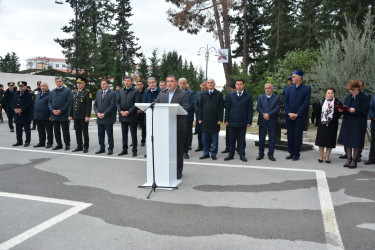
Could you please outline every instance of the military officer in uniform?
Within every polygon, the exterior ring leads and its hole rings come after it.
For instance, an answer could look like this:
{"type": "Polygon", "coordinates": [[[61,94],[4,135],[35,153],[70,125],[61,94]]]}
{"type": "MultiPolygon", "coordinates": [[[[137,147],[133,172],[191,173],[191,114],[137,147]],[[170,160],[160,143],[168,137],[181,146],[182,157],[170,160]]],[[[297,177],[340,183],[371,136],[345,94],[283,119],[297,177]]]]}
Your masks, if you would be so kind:
{"type": "Polygon", "coordinates": [[[27,82],[21,80],[18,84],[20,91],[15,94],[11,106],[14,113],[14,117],[16,128],[17,142],[13,146],[23,145],[22,134],[24,128],[26,135],[26,139],[24,145],[26,147],[30,145],[31,137],[31,133],[30,126],[32,114],[31,112],[32,106],[32,102],[33,102],[31,93],[27,90],[26,85],[27,87],[27,82]]]}
{"type": "Polygon", "coordinates": [[[3,103],[3,107],[6,113],[8,118],[8,122],[9,128],[11,132],[14,132],[13,120],[14,116],[14,112],[11,106],[12,104],[13,99],[15,92],[16,94],[15,83],[13,82],[8,82],[8,88],[4,93],[3,103]]]}
{"type": "Polygon", "coordinates": [[[80,76],[76,81],[77,85],[77,89],[73,91],[72,102],[70,112],[69,121],[74,120],[74,127],[76,135],[77,147],[72,152],[82,151],[87,154],[89,146],[89,139],[88,128],[92,107],[92,94],[89,90],[85,89],[86,78],[80,76]],[[84,139],[84,144],[82,138],[82,134],[84,139]]]}
{"type": "Polygon", "coordinates": [[[3,122],[2,109],[3,106],[2,105],[4,95],[3,86],[4,85],[0,84],[0,120],[1,124],[3,122]]]}

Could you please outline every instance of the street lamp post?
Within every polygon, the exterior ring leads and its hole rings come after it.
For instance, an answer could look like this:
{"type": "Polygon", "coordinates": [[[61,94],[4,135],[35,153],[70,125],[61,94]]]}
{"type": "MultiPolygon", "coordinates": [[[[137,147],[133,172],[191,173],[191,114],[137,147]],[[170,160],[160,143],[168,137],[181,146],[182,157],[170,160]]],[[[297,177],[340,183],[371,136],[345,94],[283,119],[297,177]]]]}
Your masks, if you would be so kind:
{"type": "Polygon", "coordinates": [[[208,45],[208,43],[206,47],[201,47],[198,52],[198,56],[202,55],[201,54],[201,52],[203,52],[205,57],[206,63],[206,80],[207,80],[208,64],[209,57],[211,52],[213,52],[217,53],[216,49],[214,47],[210,47],[209,49],[208,45]]]}
{"type": "MultiPolygon", "coordinates": [[[[76,80],[78,77],[78,21],[77,23],[78,17],[78,0],[76,0],[74,1],[75,21],[75,58],[76,80]]],[[[55,0],[55,3],[58,4],[63,4],[62,0],[55,0]]]]}

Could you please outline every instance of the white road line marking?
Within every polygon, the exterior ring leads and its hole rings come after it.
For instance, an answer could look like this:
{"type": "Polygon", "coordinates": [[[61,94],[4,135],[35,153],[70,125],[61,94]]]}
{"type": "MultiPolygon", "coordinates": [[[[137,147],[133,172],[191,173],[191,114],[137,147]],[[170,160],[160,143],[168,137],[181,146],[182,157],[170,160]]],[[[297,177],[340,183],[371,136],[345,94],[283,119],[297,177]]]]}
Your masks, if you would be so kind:
{"type": "Polygon", "coordinates": [[[2,250],[9,249],[19,244],[41,232],[68,218],[91,206],[93,204],[87,203],[74,201],[61,199],[52,198],[19,194],[0,192],[0,197],[4,197],[22,199],[37,201],[65,205],[73,206],[73,207],[62,213],[34,227],[0,244],[0,249],[2,250]]]}
{"type": "MultiPolygon", "coordinates": [[[[189,162],[185,161],[184,164],[188,165],[211,166],[223,167],[238,168],[258,169],[267,170],[290,171],[303,172],[315,173],[317,181],[317,186],[323,221],[326,239],[327,247],[329,249],[344,249],[344,247],[341,236],[339,230],[337,222],[330,192],[326,176],[324,171],[311,169],[299,169],[287,168],[255,166],[238,165],[222,164],[211,163],[195,162],[189,162]]],[[[75,156],[95,158],[114,159],[119,160],[142,161],[146,161],[146,159],[125,158],[119,157],[103,156],[91,155],[77,154],[61,152],[55,152],[36,150],[24,149],[12,148],[0,147],[0,149],[8,150],[21,151],[35,152],[51,154],[55,154],[75,156]]]]}

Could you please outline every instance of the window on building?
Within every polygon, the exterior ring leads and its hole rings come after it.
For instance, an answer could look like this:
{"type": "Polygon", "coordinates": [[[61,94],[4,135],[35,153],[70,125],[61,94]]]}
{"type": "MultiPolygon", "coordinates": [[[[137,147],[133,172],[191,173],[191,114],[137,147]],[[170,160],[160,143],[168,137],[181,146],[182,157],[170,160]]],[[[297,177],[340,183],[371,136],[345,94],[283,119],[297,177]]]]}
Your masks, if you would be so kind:
{"type": "Polygon", "coordinates": [[[59,68],[59,64],[57,64],[56,63],[55,68],[59,68]]]}
{"type": "Polygon", "coordinates": [[[66,68],[66,65],[64,64],[62,64],[62,68],[66,68]]]}

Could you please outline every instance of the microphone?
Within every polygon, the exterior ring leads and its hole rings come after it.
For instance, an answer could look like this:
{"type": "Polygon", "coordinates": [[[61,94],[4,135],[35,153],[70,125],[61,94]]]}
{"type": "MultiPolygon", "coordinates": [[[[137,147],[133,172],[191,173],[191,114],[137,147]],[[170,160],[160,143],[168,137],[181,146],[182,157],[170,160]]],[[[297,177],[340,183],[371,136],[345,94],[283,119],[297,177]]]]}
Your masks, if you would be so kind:
{"type": "Polygon", "coordinates": [[[166,93],[169,89],[167,88],[161,91],[164,92],[162,93],[166,93]]]}

